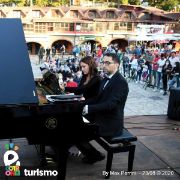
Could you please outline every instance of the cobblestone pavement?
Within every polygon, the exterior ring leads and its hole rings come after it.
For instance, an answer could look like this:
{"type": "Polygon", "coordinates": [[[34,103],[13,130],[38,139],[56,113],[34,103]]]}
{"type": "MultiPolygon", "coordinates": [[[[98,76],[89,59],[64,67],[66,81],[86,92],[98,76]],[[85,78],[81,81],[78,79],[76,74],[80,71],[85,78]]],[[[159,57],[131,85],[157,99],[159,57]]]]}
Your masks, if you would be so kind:
{"type": "Polygon", "coordinates": [[[137,85],[135,82],[130,82],[129,85],[129,93],[125,107],[125,116],[144,115],[160,115],[167,114],[167,110],[168,106],[169,95],[162,96],[164,95],[158,91],[156,92],[154,92],[152,88],[143,89],[143,85],[138,83],[137,85]]]}

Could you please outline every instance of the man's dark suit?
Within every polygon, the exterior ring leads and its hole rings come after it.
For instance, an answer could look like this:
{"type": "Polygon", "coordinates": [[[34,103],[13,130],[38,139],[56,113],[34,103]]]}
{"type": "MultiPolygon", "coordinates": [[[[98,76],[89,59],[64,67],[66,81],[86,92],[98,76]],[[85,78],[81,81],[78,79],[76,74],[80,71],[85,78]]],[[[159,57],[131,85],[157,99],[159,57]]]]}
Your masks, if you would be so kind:
{"type": "Polygon", "coordinates": [[[107,84],[103,90],[104,83],[102,81],[102,86],[100,87],[100,91],[98,96],[94,99],[88,102],[88,113],[90,114],[94,113],[94,123],[99,125],[99,135],[102,136],[113,136],[122,131],[124,122],[124,108],[127,97],[129,90],[128,85],[126,81],[122,75],[118,72],[116,72],[112,77],[107,84]]]}

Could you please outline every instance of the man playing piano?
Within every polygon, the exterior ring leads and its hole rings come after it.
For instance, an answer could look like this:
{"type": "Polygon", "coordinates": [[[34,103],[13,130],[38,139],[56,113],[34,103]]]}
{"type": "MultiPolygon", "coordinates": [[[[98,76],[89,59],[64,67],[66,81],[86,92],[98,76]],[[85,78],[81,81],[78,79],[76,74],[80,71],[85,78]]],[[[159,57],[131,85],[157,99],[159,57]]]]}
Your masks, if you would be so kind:
{"type": "MultiPolygon", "coordinates": [[[[98,130],[97,135],[100,136],[114,136],[122,132],[124,124],[124,109],[129,90],[128,85],[126,81],[123,76],[119,72],[119,65],[120,63],[116,54],[111,54],[109,53],[104,55],[103,62],[103,69],[107,76],[108,77],[104,78],[100,87],[98,96],[87,101],[83,109],[83,115],[89,117],[87,116],[93,114],[93,119],[89,119],[90,123],[92,123],[98,126],[98,130]]],[[[96,137],[90,133],[88,138],[88,134],[83,137],[87,136],[87,140],[77,145],[77,146],[85,156],[82,160],[86,163],[92,164],[105,158],[105,156],[93,147],[93,146],[88,142],[96,137]]]]}

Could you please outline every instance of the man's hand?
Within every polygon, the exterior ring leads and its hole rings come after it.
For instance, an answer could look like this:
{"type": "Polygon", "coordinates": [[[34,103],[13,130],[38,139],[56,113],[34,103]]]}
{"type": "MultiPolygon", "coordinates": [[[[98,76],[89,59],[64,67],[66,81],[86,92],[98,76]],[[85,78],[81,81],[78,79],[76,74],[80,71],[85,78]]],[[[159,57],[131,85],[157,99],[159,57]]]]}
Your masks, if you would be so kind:
{"type": "Polygon", "coordinates": [[[82,112],[82,115],[84,115],[88,114],[88,105],[85,105],[82,112]]]}
{"type": "Polygon", "coordinates": [[[85,100],[85,98],[83,96],[79,99],[81,100],[85,100]]]}

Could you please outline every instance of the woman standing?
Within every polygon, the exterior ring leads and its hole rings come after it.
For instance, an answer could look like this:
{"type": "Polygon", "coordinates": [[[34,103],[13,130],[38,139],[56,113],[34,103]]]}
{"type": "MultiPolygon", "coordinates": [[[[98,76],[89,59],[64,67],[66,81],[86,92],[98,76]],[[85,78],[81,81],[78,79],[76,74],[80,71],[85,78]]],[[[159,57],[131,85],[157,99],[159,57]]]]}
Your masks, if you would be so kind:
{"type": "Polygon", "coordinates": [[[162,67],[162,76],[163,86],[164,94],[162,95],[167,95],[167,83],[169,79],[170,73],[171,75],[172,66],[169,60],[166,60],[164,65],[162,67]]]}

